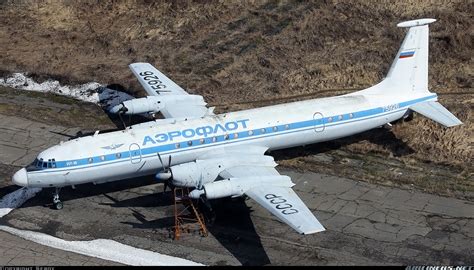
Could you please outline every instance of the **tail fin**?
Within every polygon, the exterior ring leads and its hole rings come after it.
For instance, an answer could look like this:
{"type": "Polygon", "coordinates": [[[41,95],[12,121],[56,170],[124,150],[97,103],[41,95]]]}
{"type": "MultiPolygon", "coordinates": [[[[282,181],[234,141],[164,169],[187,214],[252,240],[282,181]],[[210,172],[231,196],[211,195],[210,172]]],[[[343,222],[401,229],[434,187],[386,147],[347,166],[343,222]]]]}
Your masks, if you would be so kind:
{"type": "Polygon", "coordinates": [[[399,27],[408,27],[409,29],[385,79],[402,91],[407,92],[428,92],[428,47],[429,33],[428,24],[437,21],[434,19],[417,19],[419,20],[404,21],[396,25],[399,27]]]}

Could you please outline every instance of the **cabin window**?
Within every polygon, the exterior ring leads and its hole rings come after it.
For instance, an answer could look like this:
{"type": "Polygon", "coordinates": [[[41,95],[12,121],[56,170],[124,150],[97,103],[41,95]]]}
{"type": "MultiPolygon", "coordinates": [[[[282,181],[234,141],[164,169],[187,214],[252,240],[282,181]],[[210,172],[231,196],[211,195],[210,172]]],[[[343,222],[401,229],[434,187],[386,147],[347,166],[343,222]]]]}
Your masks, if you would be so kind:
{"type": "Polygon", "coordinates": [[[274,132],[278,131],[278,127],[276,126],[274,126],[273,129],[273,131],[276,131],[274,132]]]}
{"type": "Polygon", "coordinates": [[[286,124],[285,126],[285,130],[288,130],[289,128],[289,124],[286,124]]]}
{"type": "Polygon", "coordinates": [[[201,138],[200,141],[201,144],[204,144],[205,143],[205,139],[203,138],[201,138]]]}
{"type": "Polygon", "coordinates": [[[343,119],[343,115],[339,115],[338,118],[338,120],[342,120],[343,119]]]}
{"type": "Polygon", "coordinates": [[[105,156],[103,155],[99,158],[103,161],[105,160],[105,156]]]}
{"type": "Polygon", "coordinates": [[[93,162],[93,158],[88,158],[88,163],[92,163],[93,162]]]}
{"type": "Polygon", "coordinates": [[[332,117],[328,117],[328,120],[326,121],[331,122],[333,121],[333,118],[332,117]]]}
{"type": "Polygon", "coordinates": [[[175,148],[178,148],[176,149],[180,148],[180,143],[176,143],[175,146],[175,148]]]}
{"type": "Polygon", "coordinates": [[[216,142],[217,141],[217,137],[216,136],[212,138],[212,142],[216,142]]]}
{"type": "Polygon", "coordinates": [[[229,135],[227,134],[225,134],[224,139],[227,140],[229,139],[229,135]]]}
{"type": "Polygon", "coordinates": [[[43,162],[42,165],[43,168],[47,168],[47,162],[43,162]]]}
{"type": "Polygon", "coordinates": [[[192,141],[189,141],[187,142],[188,146],[192,146],[193,142],[192,144],[192,141]]]}
{"type": "Polygon", "coordinates": [[[235,133],[234,135],[234,139],[237,139],[239,137],[238,133],[235,133]]]}
{"type": "Polygon", "coordinates": [[[248,135],[252,136],[254,133],[252,130],[249,130],[248,133],[248,135]]]}
{"type": "Polygon", "coordinates": [[[262,128],[261,131],[262,134],[266,133],[266,129],[264,128],[262,128]]]}
{"type": "Polygon", "coordinates": [[[116,153],[116,155],[115,155],[117,159],[120,159],[121,157],[121,153],[116,153]]]}
{"type": "Polygon", "coordinates": [[[351,119],[355,116],[351,113],[349,115],[350,120],[351,119]]]}

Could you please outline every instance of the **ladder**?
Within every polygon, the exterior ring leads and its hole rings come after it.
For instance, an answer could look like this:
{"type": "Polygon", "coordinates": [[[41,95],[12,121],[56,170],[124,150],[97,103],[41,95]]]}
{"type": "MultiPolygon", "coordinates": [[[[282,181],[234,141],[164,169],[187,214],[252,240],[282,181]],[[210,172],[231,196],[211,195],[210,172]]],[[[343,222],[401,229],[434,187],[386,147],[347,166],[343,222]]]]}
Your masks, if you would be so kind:
{"type": "Polygon", "coordinates": [[[177,187],[173,189],[174,201],[175,224],[174,229],[174,239],[178,241],[183,233],[189,233],[194,232],[198,230],[201,236],[206,237],[208,233],[204,220],[203,215],[198,211],[193,202],[191,198],[188,196],[189,192],[189,188],[183,188],[177,187]]]}

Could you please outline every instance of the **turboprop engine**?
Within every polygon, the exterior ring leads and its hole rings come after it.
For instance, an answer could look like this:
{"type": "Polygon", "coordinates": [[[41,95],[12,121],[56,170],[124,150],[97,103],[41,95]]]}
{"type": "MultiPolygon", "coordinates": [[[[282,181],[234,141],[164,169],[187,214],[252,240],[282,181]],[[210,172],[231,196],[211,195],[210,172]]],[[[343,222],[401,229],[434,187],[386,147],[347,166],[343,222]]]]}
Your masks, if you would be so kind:
{"type": "Polygon", "coordinates": [[[156,113],[160,111],[164,107],[161,103],[161,97],[155,96],[146,96],[148,97],[127,100],[118,105],[114,106],[110,111],[113,113],[122,113],[128,115],[138,114],[145,113],[156,113]]]}
{"type": "MultiPolygon", "coordinates": [[[[262,166],[270,166],[275,167],[276,165],[272,157],[268,156],[254,155],[249,155],[244,157],[230,157],[199,160],[169,167],[170,168],[156,174],[156,178],[159,180],[166,181],[170,180],[174,186],[187,187],[192,187],[201,188],[204,184],[212,182],[218,178],[219,174],[228,168],[232,168],[246,166],[255,166],[255,164],[259,164],[262,166]]],[[[171,164],[170,160],[167,164],[171,164]]]]}
{"type": "Polygon", "coordinates": [[[274,176],[259,176],[255,177],[233,178],[226,179],[210,183],[203,184],[201,189],[198,188],[190,192],[189,195],[192,198],[197,199],[204,195],[205,195],[207,199],[216,199],[226,197],[236,197],[241,196],[250,189],[255,187],[269,185],[274,186],[291,187],[295,185],[288,176],[276,175],[274,176]]]}
{"type": "Polygon", "coordinates": [[[223,164],[218,162],[208,161],[209,160],[202,161],[198,160],[198,161],[181,164],[170,167],[172,182],[173,185],[183,187],[198,187],[205,183],[212,182],[216,180],[219,174],[224,168],[223,164]]]}
{"type": "Polygon", "coordinates": [[[175,106],[176,104],[180,104],[180,106],[199,105],[207,105],[204,101],[202,96],[198,95],[165,95],[161,96],[150,96],[128,100],[125,101],[111,108],[110,111],[112,113],[119,113],[129,115],[147,113],[156,113],[162,110],[168,106],[175,106]]]}

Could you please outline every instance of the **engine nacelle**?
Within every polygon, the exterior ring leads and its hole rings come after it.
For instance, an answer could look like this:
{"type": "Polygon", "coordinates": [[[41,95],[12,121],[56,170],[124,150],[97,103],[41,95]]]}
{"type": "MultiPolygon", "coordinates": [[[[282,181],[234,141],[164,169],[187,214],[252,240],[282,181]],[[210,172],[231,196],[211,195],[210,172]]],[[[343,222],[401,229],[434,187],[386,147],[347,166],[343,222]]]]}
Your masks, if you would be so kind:
{"type": "Polygon", "coordinates": [[[118,105],[114,106],[111,110],[112,113],[122,113],[128,115],[138,114],[152,112],[150,113],[155,113],[160,111],[164,107],[161,100],[163,98],[156,96],[146,96],[148,97],[127,100],[118,105]]]}
{"type": "Polygon", "coordinates": [[[241,157],[240,156],[219,158],[219,157],[207,159],[199,160],[170,167],[172,173],[173,183],[175,186],[190,187],[197,187],[203,185],[203,184],[212,182],[216,180],[219,174],[228,168],[243,166],[255,166],[255,164],[259,164],[261,166],[269,166],[274,167],[277,165],[271,156],[253,155],[249,155],[241,157]]]}
{"type": "Polygon", "coordinates": [[[254,187],[261,186],[273,186],[292,187],[294,184],[288,176],[274,175],[276,176],[268,176],[237,178],[231,178],[223,180],[205,184],[203,185],[203,189],[196,189],[190,192],[189,196],[195,199],[199,198],[204,193],[207,199],[216,199],[226,197],[233,197],[242,196],[245,192],[254,187]]]}
{"type": "Polygon", "coordinates": [[[118,105],[114,106],[110,111],[112,113],[122,113],[128,115],[147,113],[156,113],[163,109],[167,106],[205,106],[206,104],[204,101],[202,96],[196,95],[164,95],[162,96],[149,96],[142,98],[127,100],[118,105]]]}
{"type": "Polygon", "coordinates": [[[214,160],[206,160],[202,161],[198,160],[198,161],[186,163],[170,167],[172,175],[172,179],[173,185],[183,187],[197,187],[206,183],[212,182],[216,180],[219,174],[224,168],[223,164],[214,160]]]}

